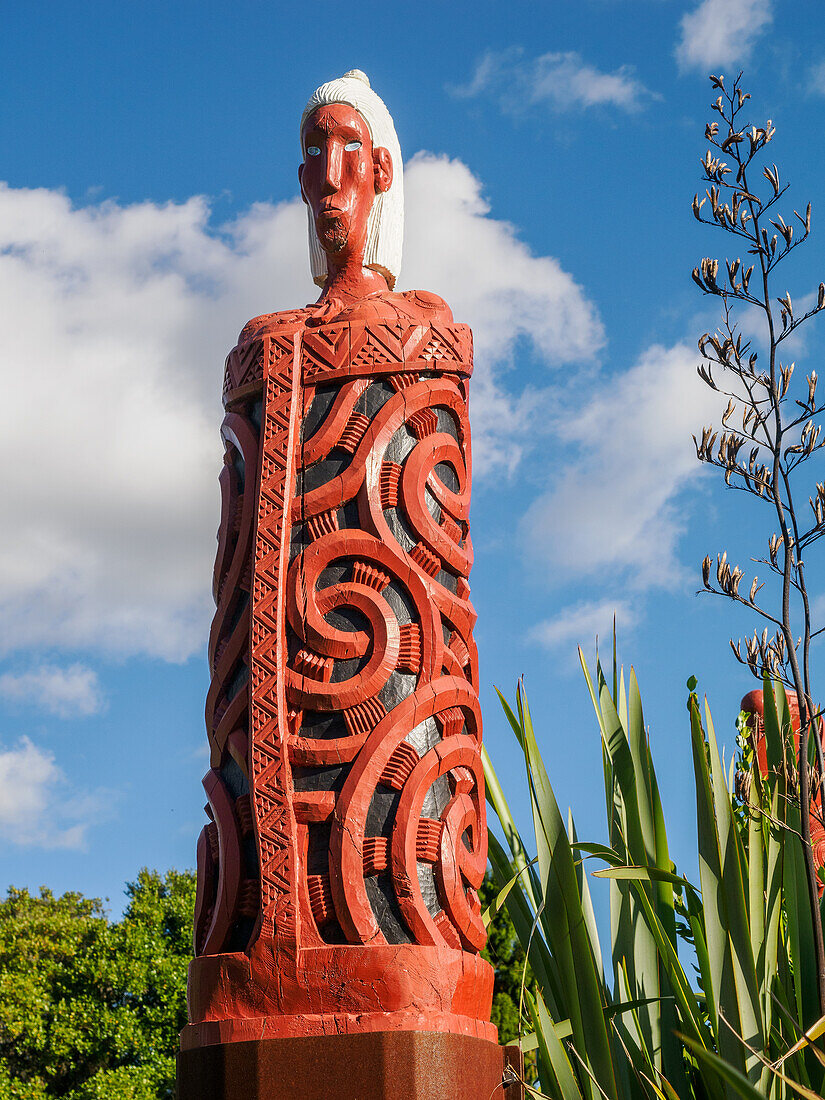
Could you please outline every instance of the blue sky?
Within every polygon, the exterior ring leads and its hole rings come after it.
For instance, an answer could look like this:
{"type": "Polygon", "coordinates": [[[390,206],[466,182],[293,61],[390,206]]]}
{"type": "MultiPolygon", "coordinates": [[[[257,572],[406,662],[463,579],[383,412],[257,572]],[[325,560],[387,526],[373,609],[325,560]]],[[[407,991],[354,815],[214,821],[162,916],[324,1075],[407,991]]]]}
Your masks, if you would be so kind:
{"type": "MultiPolygon", "coordinates": [[[[311,300],[303,209],[297,198],[297,119],[314,86],[355,66],[365,70],[394,115],[406,162],[407,238],[401,284],[440,292],[475,330],[477,355],[472,404],[475,450],[473,598],[477,608],[486,742],[515,803],[521,788],[519,761],[493,695],[494,682],[510,695],[523,673],[559,802],[573,806],[580,836],[600,835],[603,817],[599,737],[574,649],[607,638],[615,608],[622,656],[639,674],[677,860],[691,869],[693,802],[684,684],[697,674],[729,749],[739,698],[753,686],[726,643],[754,625],[716,600],[695,596],[700,558],[723,547],[745,564],[769,534],[749,505],[697,467],[690,437],[714,409],[695,374],[697,337],[716,324],[716,308],[693,287],[689,270],[723,243],[690,216],[711,95],[706,73],[745,70],[755,121],[776,123],[774,154],[792,183],[791,206],[814,202],[813,241],[787,266],[793,298],[809,293],[825,274],[824,236],[817,223],[825,173],[820,123],[825,109],[825,10],[813,0],[581,0],[577,3],[528,4],[120,3],[6,5],[0,17],[0,66],[4,75],[0,132],[0,415],[5,443],[0,560],[0,885],[77,889],[122,904],[123,883],[142,867],[191,866],[203,817],[205,652],[218,499],[220,386],[223,358],[249,316],[311,300]]],[[[811,329],[794,350],[799,367],[817,366],[823,334],[811,329]]],[[[822,562],[810,560],[810,584],[822,593],[822,562]]]]}

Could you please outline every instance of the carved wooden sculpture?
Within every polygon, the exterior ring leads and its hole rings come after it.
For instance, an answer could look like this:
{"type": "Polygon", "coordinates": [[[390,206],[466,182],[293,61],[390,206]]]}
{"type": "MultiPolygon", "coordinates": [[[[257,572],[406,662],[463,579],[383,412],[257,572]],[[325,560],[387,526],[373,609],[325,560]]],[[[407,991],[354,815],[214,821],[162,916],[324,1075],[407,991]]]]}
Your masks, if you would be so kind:
{"type": "Polygon", "coordinates": [[[199,841],[195,958],[190,971],[190,1019],[181,1039],[184,1050],[245,1040],[373,1032],[426,1031],[481,1039],[500,1083],[501,1059],[489,1019],[494,974],[478,954],[486,941],[477,892],[485,872],[487,844],[473,609],[469,599],[470,438],[466,394],[472,367],[472,336],[438,296],[421,292],[393,293],[402,231],[400,151],[387,110],[358,71],[318,88],[303,117],[300,180],[308,211],[313,274],[324,289],[317,305],[257,318],[247,324],[226,363],[222,518],[214,580],[217,610],[208,647],[213,677],[206,707],[212,766],[205,780],[210,820],[199,841]]]}
{"type": "MultiPolygon", "coordinates": [[[[764,723],[764,699],[762,690],[758,689],[750,692],[742,699],[741,710],[749,715],[752,723],[753,740],[759,771],[764,778],[768,773],[767,750],[764,723]]],[[[821,793],[818,798],[812,800],[810,820],[811,834],[816,869],[825,868],[825,825],[823,825],[823,801],[821,793]]],[[[787,699],[794,739],[794,756],[798,758],[799,746],[799,704],[793,692],[788,692],[787,699]]],[[[825,721],[819,720],[819,737],[825,745],[825,721]]],[[[821,882],[819,888],[820,898],[823,893],[823,886],[821,882]]]]}

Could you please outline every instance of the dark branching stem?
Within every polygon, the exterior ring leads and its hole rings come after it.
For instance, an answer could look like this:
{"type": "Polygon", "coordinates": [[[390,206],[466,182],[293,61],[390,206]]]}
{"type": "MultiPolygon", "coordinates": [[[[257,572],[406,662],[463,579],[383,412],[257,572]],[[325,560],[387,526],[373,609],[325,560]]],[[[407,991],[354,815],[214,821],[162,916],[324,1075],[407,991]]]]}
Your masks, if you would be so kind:
{"type": "Polygon", "coordinates": [[[771,189],[760,196],[747,175],[760,161],[775,132],[770,121],[763,127],[743,125],[738,118],[750,96],[741,89],[741,72],[728,93],[722,77],[710,77],[719,94],[713,106],[721,121],[708,124],[705,135],[710,145],[703,160],[706,198],[692,200],[696,220],[720,228],[739,241],[752,261],[726,260],[721,281],[719,260],[705,259],[693,272],[693,279],[704,292],[722,298],[724,321],[715,335],[704,334],[698,343],[705,362],[698,372],[707,385],[729,398],[720,433],[709,426],[695,442],[699,460],[724,470],[727,486],[745,491],[772,506],[779,532],[770,537],[768,558],[756,558],[781,580],[781,609],[771,612],[755,598],[762,587],[754,577],[748,598],[738,594],[744,571],[728,564],[726,553],[717,558],[716,585],[711,580],[711,558],[703,561],[704,589],[744,605],[776,629],[772,639],[766,630],[745,641],[745,654],[731,641],[735,656],[759,678],[766,672],[787,685],[798,699],[800,725],[797,792],[817,966],[820,1014],[825,1016],[825,946],[811,836],[811,816],[823,819],[825,764],[819,728],[822,716],[813,702],[810,671],[810,641],[825,628],[813,629],[804,554],[825,532],[825,483],[818,483],[809,503],[814,514],[814,525],[802,529],[792,474],[825,445],[815,419],[825,408],[816,398],[817,372],[808,375],[800,397],[794,396],[793,416],[787,417],[795,364],[784,366],[777,358],[782,342],[801,325],[825,308],[825,284],[820,284],[815,307],[796,317],[789,291],[779,298],[771,286],[774,269],[810,235],[811,204],[803,215],[793,211],[801,233],[775,209],[786,193],[777,165],[762,164],[762,175],[771,189]],[[764,315],[768,372],[757,370],[758,356],[743,339],[731,317],[732,303],[757,307],[764,315]],[[729,388],[721,390],[712,374],[714,363],[735,380],[729,388]],[[812,731],[817,766],[812,779],[808,764],[812,731]],[[741,429],[730,426],[735,413],[741,413],[741,429]],[[710,217],[702,213],[708,202],[710,217]]]}

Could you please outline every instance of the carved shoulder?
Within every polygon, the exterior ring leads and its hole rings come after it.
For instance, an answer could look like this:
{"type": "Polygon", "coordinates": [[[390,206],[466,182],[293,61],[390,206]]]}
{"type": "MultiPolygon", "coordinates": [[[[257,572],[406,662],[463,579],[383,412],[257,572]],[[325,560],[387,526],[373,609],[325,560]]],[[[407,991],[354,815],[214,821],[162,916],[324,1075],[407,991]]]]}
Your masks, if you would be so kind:
{"type": "Polygon", "coordinates": [[[242,329],[238,341],[239,346],[257,337],[273,333],[286,326],[306,323],[311,318],[310,324],[335,321],[359,320],[392,321],[405,318],[414,322],[441,323],[449,324],[453,322],[452,311],[443,298],[434,293],[418,290],[412,290],[401,293],[390,293],[374,295],[342,307],[340,303],[329,302],[325,304],[261,315],[250,320],[242,329]]]}
{"type": "Polygon", "coordinates": [[[285,325],[294,324],[304,318],[311,310],[302,308],[261,315],[248,321],[241,331],[238,340],[238,346],[253,339],[275,331],[285,325]]]}
{"type": "Polygon", "coordinates": [[[451,309],[444,299],[434,293],[421,290],[411,290],[403,292],[403,297],[409,305],[422,312],[427,319],[434,322],[447,323],[452,323],[454,318],[451,309]]]}

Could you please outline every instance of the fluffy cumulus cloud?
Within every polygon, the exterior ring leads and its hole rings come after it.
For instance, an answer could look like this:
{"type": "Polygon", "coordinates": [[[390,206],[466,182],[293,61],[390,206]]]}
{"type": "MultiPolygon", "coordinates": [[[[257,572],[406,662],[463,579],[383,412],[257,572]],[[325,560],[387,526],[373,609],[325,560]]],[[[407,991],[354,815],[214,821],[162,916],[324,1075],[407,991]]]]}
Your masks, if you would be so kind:
{"type": "Polygon", "coordinates": [[[0,840],[19,846],[74,849],[83,847],[92,807],[90,801],[73,798],[64,778],[51,753],[38,747],[28,737],[22,737],[14,747],[0,746],[0,840]]]}
{"type": "Polygon", "coordinates": [[[637,620],[636,613],[624,599],[603,599],[581,602],[564,608],[553,618],[537,624],[530,630],[530,639],[551,650],[568,650],[596,638],[603,642],[612,636],[614,616],[623,637],[633,628],[637,620]]]}
{"type": "Polygon", "coordinates": [[[93,206],[77,209],[58,192],[0,190],[0,291],[7,319],[0,330],[0,359],[5,392],[0,413],[8,454],[17,456],[3,483],[7,535],[0,550],[0,615],[6,647],[57,644],[100,648],[110,652],[147,652],[170,658],[185,657],[200,640],[208,607],[209,562],[218,514],[214,482],[219,456],[215,445],[222,352],[229,334],[243,322],[244,303],[254,311],[270,302],[265,279],[280,257],[297,261],[300,247],[299,212],[288,206],[254,210],[219,237],[207,232],[209,209],[201,198],[178,205],[93,206]]]}
{"type": "Polygon", "coordinates": [[[677,61],[683,70],[696,69],[702,70],[741,62],[747,59],[755,43],[773,20],[773,0],[701,0],[697,7],[685,14],[680,23],[680,37],[676,50],[677,61]]]}
{"type": "MultiPolygon", "coordinates": [[[[61,192],[0,187],[0,298],[5,306],[0,332],[1,422],[7,460],[3,491],[4,537],[0,552],[0,632],[4,650],[41,646],[93,649],[113,655],[148,654],[170,660],[184,660],[203,643],[210,613],[209,583],[218,513],[220,390],[223,356],[248,316],[309,301],[316,295],[307,273],[305,213],[299,200],[251,208],[227,225],[210,226],[210,206],[202,197],[181,203],[74,206],[61,192]]],[[[440,291],[476,330],[477,354],[474,414],[478,468],[481,474],[515,464],[528,412],[529,398],[508,391],[504,382],[516,340],[527,337],[548,364],[590,358],[604,339],[593,305],[553,258],[533,256],[510,225],[491,218],[478,181],[461,162],[420,155],[407,167],[408,241],[403,283],[440,291]]]]}
{"type": "Polygon", "coordinates": [[[602,71],[587,62],[576,52],[549,52],[536,57],[528,57],[522,48],[517,47],[501,51],[488,51],[480,58],[468,83],[452,90],[459,97],[492,96],[507,113],[520,113],[532,107],[541,107],[559,112],[596,107],[610,107],[632,112],[640,110],[655,96],[635,76],[632,67],[624,65],[611,72],[602,71]]]}
{"type": "Polygon", "coordinates": [[[64,718],[79,716],[86,717],[97,713],[103,708],[104,700],[96,672],[81,664],[75,663],[67,667],[45,664],[20,672],[6,672],[0,676],[0,697],[13,703],[33,707],[64,718]]]}
{"type": "Polygon", "coordinates": [[[627,373],[601,382],[590,396],[560,424],[560,432],[573,451],[548,490],[533,502],[522,523],[522,538],[539,567],[559,579],[614,576],[618,570],[637,587],[669,586],[681,573],[674,549],[685,524],[677,505],[679,494],[700,474],[690,434],[719,414],[719,399],[696,379],[697,353],[682,343],[670,348],[652,346],[627,373]]]}
{"type": "Polygon", "coordinates": [[[514,395],[506,377],[517,342],[526,337],[547,367],[592,360],[605,341],[602,326],[594,306],[582,289],[553,257],[533,255],[509,223],[491,218],[479,181],[462,162],[420,153],[409,165],[405,177],[408,230],[402,279],[406,285],[426,287],[441,294],[450,304],[456,317],[473,325],[475,361],[472,397],[474,469],[476,476],[515,466],[521,457],[524,431],[539,401],[535,390],[514,395]]]}

